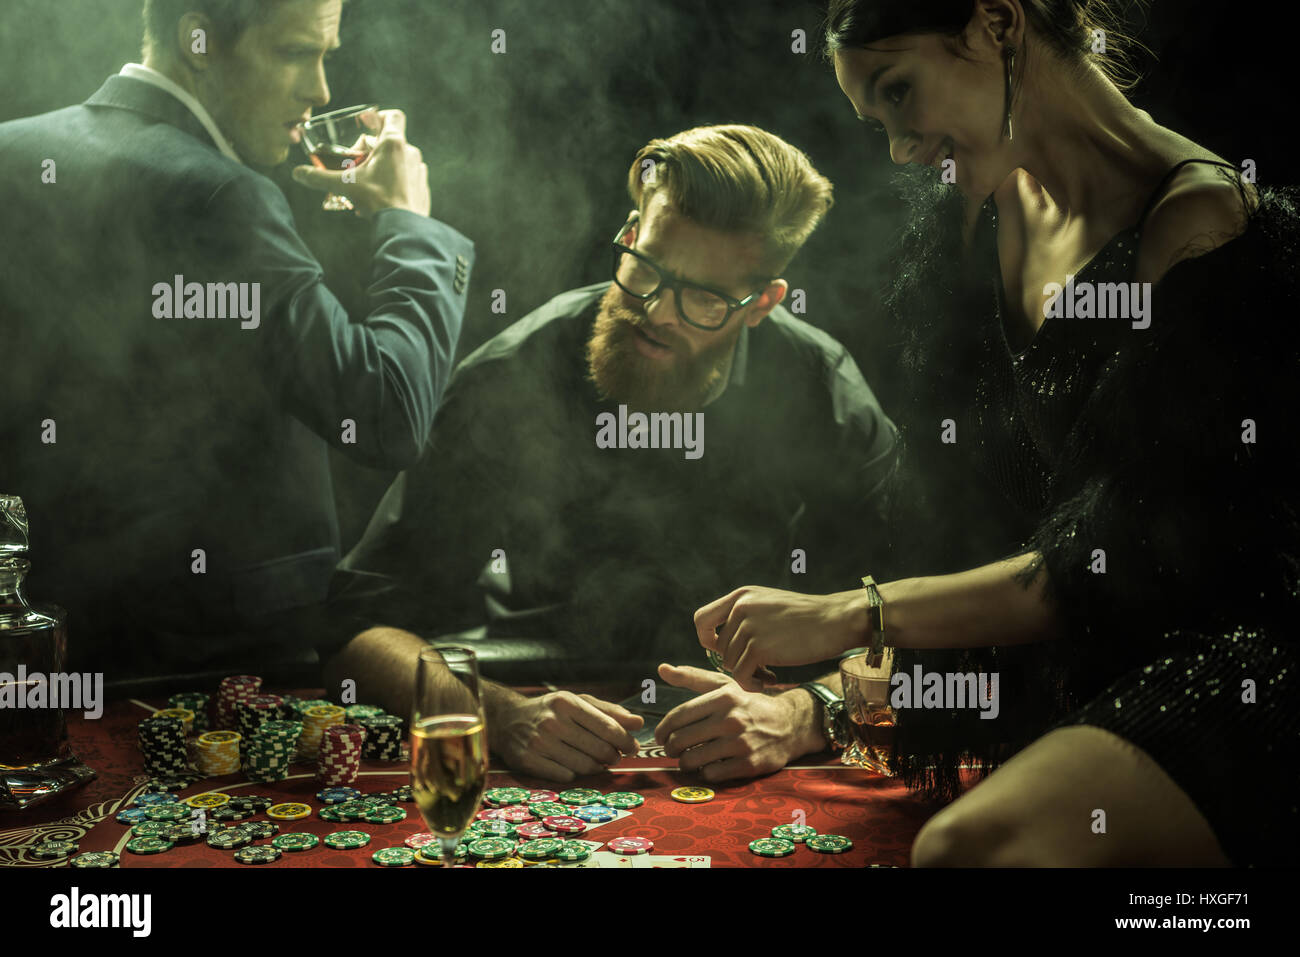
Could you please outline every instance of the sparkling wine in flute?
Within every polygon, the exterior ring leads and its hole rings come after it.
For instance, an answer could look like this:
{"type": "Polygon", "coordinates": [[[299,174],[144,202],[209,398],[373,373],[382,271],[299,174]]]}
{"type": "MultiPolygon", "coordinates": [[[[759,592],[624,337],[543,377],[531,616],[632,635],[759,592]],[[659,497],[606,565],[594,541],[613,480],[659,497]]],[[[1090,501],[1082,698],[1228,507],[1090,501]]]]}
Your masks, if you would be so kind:
{"type": "Polygon", "coordinates": [[[487,781],[488,753],[485,725],[478,715],[446,714],[421,719],[412,728],[412,785],[414,798],[430,831],[441,838],[457,838],[465,831],[478,808],[487,781]]]}

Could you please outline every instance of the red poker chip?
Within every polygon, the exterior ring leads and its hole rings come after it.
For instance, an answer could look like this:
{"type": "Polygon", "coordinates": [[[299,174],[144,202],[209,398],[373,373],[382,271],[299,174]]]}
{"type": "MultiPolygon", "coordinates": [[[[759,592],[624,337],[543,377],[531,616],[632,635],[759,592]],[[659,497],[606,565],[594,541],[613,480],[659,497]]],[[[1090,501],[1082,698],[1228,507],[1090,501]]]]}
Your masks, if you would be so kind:
{"type": "Polygon", "coordinates": [[[559,833],[570,834],[580,833],[586,830],[587,823],[575,817],[564,815],[555,815],[542,818],[542,823],[548,828],[559,833]]]}
{"type": "Polygon", "coordinates": [[[517,824],[529,822],[536,820],[535,816],[525,807],[518,805],[511,806],[498,809],[488,809],[496,812],[494,816],[499,819],[507,822],[517,824]]]}
{"type": "Polygon", "coordinates": [[[500,818],[502,809],[496,808],[486,808],[476,813],[475,818],[478,820],[491,820],[500,818]]]}
{"type": "Polygon", "coordinates": [[[537,789],[530,792],[528,799],[528,803],[554,802],[558,802],[558,793],[553,791],[542,789],[537,789]]]}
{"type": "Polygon", "coordinates": [[[654,843],[650,839],[639,837],[622,837],[609,840],[606,845],[609,850],[619,854],[632,855],[647,853],[654,848],[654,843]]]}
{"type": "Polygon", "coordinates": [[[549,838],[558,836],[559,832],[548,829],[544,823],[536,821],[517,825],[516,830],[516,835],[526,841],[541,838],[549,838]]]}

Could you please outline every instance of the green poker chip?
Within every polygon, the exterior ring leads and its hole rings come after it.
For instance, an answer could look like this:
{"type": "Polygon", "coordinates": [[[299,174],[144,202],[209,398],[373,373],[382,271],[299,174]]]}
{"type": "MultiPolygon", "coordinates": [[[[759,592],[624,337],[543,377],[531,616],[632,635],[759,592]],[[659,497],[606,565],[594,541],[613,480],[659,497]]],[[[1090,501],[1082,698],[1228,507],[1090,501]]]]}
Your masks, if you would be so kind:
{"type": "Polygon", "coordinates": [[[564,841],[553,855],[554,858],[567,863],[579,863],[585,861],[590,857],[591,851],[587,846],[578,841],[564,841]]]}
{"type": "Polygon", "coordinates": [[[374,852],[371,859],[377,864],[388,867],[401,867],[413,864],[415,859],[415,851],[405,847],[388,847],[374,852]]]}
{"type": "Polygon", "coordinates": [[[331,848],[341,850],[359,849],[370,843],[370,835],[365,832],[357,830],[346,830],[332,833],[324,837],[324,843],[331,848]]]}
{"type": "Polygon", "coordinates": [[[276,835],[271,841],[271,845],[283,851],[302,851],[314,848],[321,842],[316,835],[304,832],[295,832],[276,835]]]}
{"type": "Polygon", "coordinates": [[[470,826],[470,834],[477,837],[513,838],[517,836],[516,826],[508,822],[491,819],[474,821],[470,826]]]}
{"type": "Polygon", "coordinates": [[[145,816],[148,821],[161,822],[177,822],[190,820],[196,810],[185,805],[172,803],[147,807],[145,816]]]}
{"type": "Polygon", "coordinates": [[[797,843],[801,843],[818,834],[817,830],[809,826],[789,824],[790,825],[780,825],[773,827],[771,833],[772,837],[797,843]]]}
{"type": "Polygon", "coordinates": [[[806,839],[806,846],[819,853],[834,854],[844,853],[852,849],[854,845],[851,839],[840,835],[828,834],[823,834],[806,839]]]}
{"type": "Polygon", "coordinates": [[[252,843],[251,835],[232,827],[213,830],[208,835],[207,842],[210,847],[223,850],[236,850],[252,843]]]}
{"type": "Polygon", "coordinates": [[[233,855],[235,860],[242,864],[254,865],[271,863],[281,858],[283,852],[272,846],[262,845],[260,846],[249,846],[238,849],[233,855]]]}
{"type": "Polygon", "coordinates": [[[33,856],[42,859],[56,859],[75,854],[79,847],[77,843],[69,841],[47,840],[37,845],[32,852],[33,856]]]}
{"type": "Polygon", "coordinates": [[[531,792],[527,789],[516,787],[505,787],[503,788],[493,788],[486,791],[484,795],[485,801],[496,806],[503,806],[526,803],[531,792]]]}
{"type": "Polygon", "coordinates": [[[603,797],[602,792],[594,789],[584,788],[575,788],[560,792],[558,796],[560,801],[567,805],[578,806],[600,803],[603,797]]]}
{"type": "Polygon", "coordinates": [[[391,805],[375,805],[365,816],[365,820],[370,823],[381,824],[388,824],[404,821],[407,817],[407,813],[404,809],[391,805]]]}
{"type": "Polygon", "coordinates": [[[73,868],[107,868],[119,866],[119,859],[117,854],[113,852],[84,852],[72,858],[68,864],[73,868]]]}
{"type": "Polygon", "coordinates": [[[333,806],[332,810],[344,821],[350,821],[363,820],[372,808],[371,803],[357,799],[333,806]]]}
{"type": "Polygon", "coordinates": [[[173,842],[159,837],[132,837],[125,845],[125,849],[135,854],[146,855],[162,853],[173,848],[173,842]]]}
{"type": "Polygon", "coordinates": [[[566,842],[558,838],[539,838],[525,843],[519,846],[516,852],[517,856],[526,860],[546,860],[556,856],[558,852],[566,842]]]}
{"type": "Polygon", "coordinates": [[[527,805],[529,810],[539,820],[547,816],[564,815],[569,815],[573,808],[569,805],[557,802],[538,802],[527,805]]]}
{"type": "Polygon", "coordinates": [[[469,855],[482,860],[495,860],[507,857],[516,850],[514,840],[492,837],[485,837],[470,842],[467,849],[469,855]]]}
{"type": "Polygon", "coordinates": [[[319,812],[319,817],[323,820],[333,823],[344,823],[347,819],[340,813],[338,804],[321,808],[319,812]]]}
{"type": "Polygon", "coordinates": [[[774,858],[789,856],[795,852],[795,845],[793,841],[776,838],[761,838],[750,842],[748,846],[750,851],[758,856],[774,858]]]}
{"type": "Polygon", "coordinates": [[[145,820],[131,827],[132,836],[139,837],[160,837],[169,833],[177,825],[173,822],[159,821],[149,821],[145,820]]]}
{"type": "Polygon", "coordinates": [[[730,677],[733,673],[726,668],[722,659],[714,650],[706,648],[706,656],[711,665],[718,671],[730,677]]]}
{"type": "Polygon", "coordinates": [[[644,797],[634,792],[613,792],[604,795],[602,803],[617,810],[631,810],[644,804],[644,797]]]}
{"type": "Polygon", "coordinates": [[[234,829],[248,834],[253,841],[265,840],[279,833],[279,825],[273,822],[246,821],[236,824],[234,829]]]}

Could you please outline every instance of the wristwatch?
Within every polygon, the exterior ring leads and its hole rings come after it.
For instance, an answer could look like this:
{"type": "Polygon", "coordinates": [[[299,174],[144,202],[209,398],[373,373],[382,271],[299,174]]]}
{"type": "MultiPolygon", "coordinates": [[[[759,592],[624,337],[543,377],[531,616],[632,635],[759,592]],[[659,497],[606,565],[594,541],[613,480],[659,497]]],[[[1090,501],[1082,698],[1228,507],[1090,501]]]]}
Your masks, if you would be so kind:
{"type": "Polygon", "coordinates": [[[820,709],[822,733],[830,749],[834,751],[841,750],[849,744],[851,732],[843,698],[837,695],[824,685],[817,682],[808,682],[798,686],[811,693],[820,709]]]}

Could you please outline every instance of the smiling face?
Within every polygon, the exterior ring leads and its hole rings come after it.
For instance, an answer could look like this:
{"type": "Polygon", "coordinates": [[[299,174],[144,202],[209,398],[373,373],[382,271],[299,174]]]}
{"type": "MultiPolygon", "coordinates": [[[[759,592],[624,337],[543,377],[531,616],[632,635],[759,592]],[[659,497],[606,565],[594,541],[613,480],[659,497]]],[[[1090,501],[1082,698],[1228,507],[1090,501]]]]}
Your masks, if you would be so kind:
{"type": "Polygon", "coordinates": [[[941,168],[945,158],[955,160],[956,185],[969,196],[982,197],[991,194],[1014,168],[1008,143],[1002,136],[1005,108],[1004,44],[995,25],[980,22],[977,16],[961,39],[931,34],[897,37],[875,43],[868,49],[841,49],[834,58],[837,81],[859,117],[883,130],[889,139],[891,156],[895,163],[917,163],[941,168]]]}
{"type": "MultiPolygon", "coordinates": [[[[743,326],[756,325],[783,298],[785,283],[776,280],[753,303],[735,312],[720,330],[710,331],[691,326],[680,319],[675,293],[665,289],[656,298],[643,302],[612,284],[601,301],[588,351],[589,374],[603,397],[643,410],[696,411],[721,381],[743,326]]],[[[631,241],[624,241],[675,277],[717,289],[740,301],[765,284],[754,282],[753,277],[762,274],[762,237],[724,232],[704,227],[680,214],[662,192],[651,195],[631,241]]]]}
{"type": "Polygon", "coordinates": [[[292,128],[331,100],[323,63],[327,54],[339,46],[338,34],[343,0],[281,0],[269,7],[266,16],[249,26],[230,49],[221,49],[219,43],[211,42],[205,68],[196,81],[196,94],[243,160],[252,165],[267,167],[284,162],[300,135],[292,128]]]}

